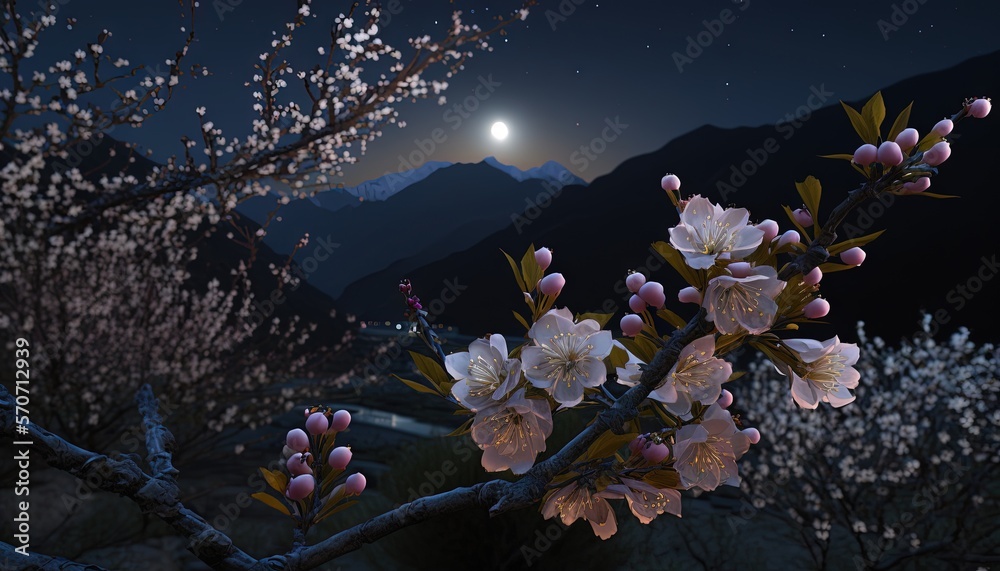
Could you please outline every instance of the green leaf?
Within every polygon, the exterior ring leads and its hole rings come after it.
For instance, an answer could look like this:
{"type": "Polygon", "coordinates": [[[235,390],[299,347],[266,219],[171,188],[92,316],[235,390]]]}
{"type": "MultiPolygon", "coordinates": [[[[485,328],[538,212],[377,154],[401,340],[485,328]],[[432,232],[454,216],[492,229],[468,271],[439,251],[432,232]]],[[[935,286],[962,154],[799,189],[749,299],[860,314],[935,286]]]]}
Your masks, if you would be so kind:
{"type": "MultiPolygon", "coordinates": [[[[534,253],[535,249],[532,243],[528,248],[521,260],[520,266],[525,286],[534,289],[537,283],[542,277],[543,271],[536,261],[534,253]]],[[[530,291],[529,288],[524,291],[530,291]]]]}
{"type": "Polygon", "coordinates": [[[656,312],[658,316],[677,328],[680,329],[686,326],[688,324],[679,315],[664,307],[656,312]]]}
{"type": "Polygon", "coordinates": [[[734,371],[730,376],[725,382],[731,382],[736,380],[745,375],[747,373],[744,371],[734,371]]]}
{"type": "Polygon", "coordinates": [[[867,123],[861,115],[854,109],[842,101],[840,102],[848,116],[853,127],[864,143],[876,144],[877,138],[871,134],[867,123]]]}
{"type": "Polygon", "coordinates": [[[436,360],[413,351],[408,351],[415,364],[422,375],[436,385],[446,384],[452,382],[450,377],[436,360]]]}
{"type": "Polygon", "coordinates": [[[262,492],[258,492],[251,495],[252,498],[254,498],[286,515],[291,515],[288,507],[279,500],[269,494],[262,492]]]}
{"type": "Polygon", "coordinates": [[[822,188],[819,180],[812,176],[808,176],[804,181],[795,183],[797,190],[813,219],[815,232],[818,236],[820,219],[818,210],[821,198],[822,188]]]}
{"type": "Polygon", "coordinates": [[[672,247],[668,242],[663,241],[659,241],[652,244],[652,246],[678,273],[687,283],[700,290],[704,288],[704,272],[697,271],[687,265],[682,254],[672,247]]]}
{"type": "Polygon", "coordinates": [[[862,246],[874,240],[886,231],[885,230],[881,230],[874,233],[845,241],[832,245],[828,250],[831,256],[839,254],[851,248],[862,246]]]}
{"type": "Polygon", "coordinates": [[[576,319],[577,323],[585,319],[592,319],[598,322],[600,327],[603,329],[614,315],[613,313],[585,313],[583,314],[577,314],[576,319]]]}
{"type": "Polygon", "coordinates": [[[840,154],[820,155],[820,158],[824,158],[833,159],[853,161],[854,154],[846,154],[842,153],[840,154]]]}
{"type": "Polygon", "coordinates": [[[468,433],[473,422],[474,418],[469,418],[461,425],[453,431],[446,436],[459,436],[463,434],[468,433]]]}
{"type": "Polygon", "coordinates": [[[658,348],[653,342],[646,338],[638,335],[636,338],[622,338],[618,340],[630,352],[643,362],[648,363],[653,359],[658,348]]]}
{"type": "Polygon", "coordinates": [[[620,368],[624,368],[629,360],[629,356],[626,350],[623,349],[617,345],[613,345],[609,358],[610,361],[613,367],[620,368]]]}
{"type": "MultiPolygon", "coordinates": [[[[358,500],[352,500],[341,504],[331,509],[325,506],[317,516],[313,523],[318,523],[332,515],[341,511],[358,503],[358,500]]],[[[328,504],[328,506],[335,505],[332,503],[328,504]]]]}
{"type": "Polygon", "coordinates": [[[876,140],[880,135],[880,129],[886,114],[884,103],[881,92],[876,92],[863,107],[861,113],[862,117],[866,122],[869,128],[869,133],[873,135],[876,140]]]}
{"type": "Polygon", "coordinates": [[[526,330],[530,330],[530,326],[525,318],[520,314],[516,311],[512,311],[513,315],[517,320],[526,330]]]}
{"type": "Polygon", "coordinates": [[[396,378],[412,389],[418,392],[423,393],[437,395],[442,394],[439,390],[435,390],[421,384],[415,381],[410,380],[400,377],[394,374],[392,376],[396,378]]]}
{"type": "Polygon", "coordinates": [[[520,271],[517,264],[511,256],[505,252],[506,251],[501,250],[508,262],[513,272],[519,288],[523,292],[529,291],[526,287],[520,271]]]}
{"type": "Polygon", "coordinates": [[[832,273],[852,269],[856,266],[852,266],[844,264],[840,264],[832,262],[826,262],[819,266],[820,270],[823,274],[832,273]]]}
{"type": "Polygon", "coordinates": [[[931,198],[940,199],[957,198],[961,197],[954,195],[946,195],[934,193],[926,192],[927,191],[908,195],[906,196],[923,196],[931,198]]]}
{"type": "MultiPolygon", "coordinates": [[[[789,219],[800,233],[803,239],[809,235],[806,231],[797,221],[794,216],[792,209],[786,205],[782,205],[782,207],[786,213],[789,219]]],[[[815,219],[814,222],[815,225],[815,219]]]]}
{"type": "Polygon", "coordinates": [[[895,120],[890,130],[886,140],[894,140],[899,133],[906,128],[909,118],[913,103],[911,102],[908,106],[901,111],[895,120]]]}
{"type": "Polygon", "coordinates": [[[634,439],[639,434],[636,432],[629,432],[619,435],[609,430],[601,435],[593,442],[585,453],[581,456],[580,461],[590,459],[603,459],[611,456],[618,450],[626,445],[634,439]]]}
{"type": "Polygon", "coordinates": [[[680,488],[680,480],[679,473],[672,469],[661,469],[652,471],[644,475],[642,479],[645,482],[659,489],[676,489],[680,488]]]}
{"type": "Polygon", "coordinates": [[[266,468],[260,467],[259,469],[269,486],[280,494],[284,494],[287,487],[287,476],[279,471],[272,471],[266,468]]]}

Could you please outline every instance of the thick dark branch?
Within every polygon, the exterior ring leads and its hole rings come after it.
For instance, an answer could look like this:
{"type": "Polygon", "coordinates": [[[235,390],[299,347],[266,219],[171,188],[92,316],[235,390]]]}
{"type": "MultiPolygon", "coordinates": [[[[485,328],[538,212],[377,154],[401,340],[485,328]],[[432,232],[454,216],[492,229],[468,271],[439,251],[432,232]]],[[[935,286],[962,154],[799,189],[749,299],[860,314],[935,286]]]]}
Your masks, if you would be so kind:
{"type": "MultiPolygon", "coordinates": [[[[128,456],[113,458],[80,448],[30,422],[28,435],[17,435],[17,440],[32,441],[31,451],[40,455],[49,465],[63,470],[104,490],[130,498],[145,512],[158,516],[185,537],[190,538],[189,550],[215,569],[228,570],[246,570],[257,561],[234,546],[229,538],[216,530],[204,519],[184,506],[178,499],[178,490],[174,482],[150,477],[128,456]]],[[[0,384],[0,435],[15,436],[15,404],[13,396],[0,384]]]]}
{"type": "Polygon", "coordinates": [[[146,433],[147,460],[152,468],[155,477],[171,483],[175,483],[178,470],[172,466],[172,452],[176,443],[172,433],[164,427],[158,410],[160,401],[154,396],[150,384],[144,384],[137,393],[136,400],[139,410],[142,415],[146,433]]]}
{"type": "Polygon", "coordinates": [[[433,496],[421,498],[335,535],[317,544],[286,556],[284,569],[291,571],[311,569],[344,554],[376,541],[400,529],[435,517],[476,507],[488,508],[510,485],[507,481],[495,480],[465,488],[459,488],[433,496]]]}

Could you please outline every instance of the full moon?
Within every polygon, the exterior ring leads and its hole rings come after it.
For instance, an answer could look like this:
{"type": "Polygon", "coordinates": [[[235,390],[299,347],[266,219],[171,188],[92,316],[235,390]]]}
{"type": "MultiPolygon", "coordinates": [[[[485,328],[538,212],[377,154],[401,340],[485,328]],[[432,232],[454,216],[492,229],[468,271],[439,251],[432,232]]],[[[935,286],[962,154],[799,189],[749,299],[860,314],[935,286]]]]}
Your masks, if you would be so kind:
{"type": "Polygon", "coordinates": [[[503,140],[508,136],[509,132],[508,128],[505,123],[501,122],[495,122],[491,128],[491,133],[493,137],[499,140],[503,140]]]}

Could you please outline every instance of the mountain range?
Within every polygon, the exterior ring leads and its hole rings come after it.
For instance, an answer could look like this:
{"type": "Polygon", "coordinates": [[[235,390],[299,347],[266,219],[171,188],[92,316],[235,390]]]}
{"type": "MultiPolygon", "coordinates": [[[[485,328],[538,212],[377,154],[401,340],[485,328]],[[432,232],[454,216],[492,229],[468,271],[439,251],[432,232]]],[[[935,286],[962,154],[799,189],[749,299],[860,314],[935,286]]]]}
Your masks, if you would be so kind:
{"type": "MultiPolygon", "coordinates": [[[[409,277],[424,301],[435,299],[445,281],[465,287],[460,297],[445,305],[437,319],[477,336],[490,331],[517,331],[510,309],[523,309],[521,297],[500,250],[519,256],[531,245],[551,247],[555,253],[551,271],[563,273],[568,283],[558,303],[577,311],[627,311],[623,279],[628,269],[644,269],[673,293],[685,285],[650,249],[651,242],[669,239],[668,229],[677,224],[677,215],[658,183],[668,170],[681,176],[684,195],[699,193],[718,203],[749,208],[752,221],[771,217],[785,229],[792,227],[780,205],[801,206],[793,183],[814,174],[824,185],[820,219],[864,180],[844,161],[819,158],[823,154],[850,153],[861,143],[835,96],[825,106],[793,122],[727,129],[707,125],[677,138],[656,151],[632,158],[586,186],[569,185],[543,200],[530,200],[533,188],[515,199],[503,200],[486,195],[492,181],[484,164],[449,167],[424,180],[437,186],[422,197],[408,191],[382,204],[387,216],[354,241],[355,257],[364,258],[380,251],[379,261],[358,269],[359,279],[318,286],[336,296],[338,306],[368,319],[398,318],[402,308],[395,288],[400,278],[409,277]],[[488,213],[490,232],[474,242],[470,239],[484,230],[488,213]]],[[[833,307],[826,326],[812,325],[805,334],[826,339],[836,334],[853,340],[857,320],[866,321],[868,333],[895,339],[916,332],[921,310],[935,316],[932,329],[952,330],[960,324],[969,326],[975,338],[997,338],[994,320],[998,291],[997,241],[992,232],[998,195],[988,171],[1000,148],[996,116],[963,121],[949,138],[954,151],[930,190],[961,197],[943,200],[911,196],[867,204],[849,216],[841,237],[853,237],[883,229],[889,230],[865,248],[869,257],[860,268],[826,277],[821,290],[833,307]]],[[[971,59],[954,67],[901,81],[881,90],[888,110],[885,129],[903,107],[915,100],[909,124],[924,133],[939,119],[958,110],[965,98],[1000,93],[1000,78],[990,71],[1000,66],[1000,52],[971,59]]],[[[675,302],[671,307],[686,316],[692,311],[675,302]]],[[[867,99],[846,102],[859,110],[867,99]]],[[[349,233],[359,231],[345,219],[349,233]]],[[[813,93],[804,90],[803,103],[813,93]]]]}
{"type": "MultiPolygon", "coordinates": [[[[268,227],[264,242],[277,252],[288,253],[304,234],[337,245],[331,256],[317,265],[310,273],[310,283],[334,298],[339,297],[348,285],[390,267],[399,273],[411,271],[464,249],[511,224],[513,213],[519,212],[539,197],[559,193],[565,182],[584,183],[558,163],[550,162],[526,172],[504,164],[491,157],[477,164],[449,164],[380,178],[403,176],[409,183],[384,199],[361,200],[353,195],[357,190],[336,189],[318,193],[310,199],[299,199],[282,206],[268,227]]],[[[278,203],[279,196],[254,197],[238,206],[237,211],[257,223],[264,224],[278,203]]],[[[304,264],[309,251],[302,251],[296,257],[297,263],[304,264]]]]}

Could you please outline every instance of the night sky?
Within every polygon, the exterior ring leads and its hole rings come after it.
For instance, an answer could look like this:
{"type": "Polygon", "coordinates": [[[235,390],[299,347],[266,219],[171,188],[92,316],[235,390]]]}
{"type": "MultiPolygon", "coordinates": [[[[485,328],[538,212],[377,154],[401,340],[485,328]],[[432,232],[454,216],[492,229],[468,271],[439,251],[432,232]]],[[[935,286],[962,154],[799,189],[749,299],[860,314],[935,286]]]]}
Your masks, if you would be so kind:
{"type": "MultiPolygon", "coordinates": [[[[995,33],[1000,4],[968,1],[782,2],[745,1],[685,2],[666,1],[594,2],[542,0],[526,21],[512,25],[507,36],[493,39],[494,52],[477,54],[447,90],[448,104],[425,100],[398,106],[407,128],[390,127],[357,166],[346,167],[343,182],[350,185],[427,161],[477,162],[490,155],[524,169],[555,159],[588,181],[608,172],[627,158],[657,149],[675,137],[706,123],[725,127],[775,124],[808,102],[813,93],[827,93],[826,105],[867,98],[874,90],[910,76],[949,67],[968,58],[1000,49],[995,33]],[[435,129],[443,129],[447,138],[427,153],[414,142],[430,138],[435,129]],[[504,120],[511,134],[503,142],[490,137],[490,125],[504,120]],[[469,100],[478,86],[488,96],[469,100]],[[616,138],[591,144],[604,133],[616,138]],[[616,122],[618,134],[605,127],[616,122]]],[[[232,136],[245,136],[252,116],[250,89],[242,84],[253,75],[252,65],[297,6],[292,0],[202,0],[196,23],[197,38],[188,60],[206,65],[215,75],[189,83],[163,114],[136,131],[114,135],[152,149],[158,161],[180,150],[179,135],[197,133],[196,106],[206,105],[208,118],[232,136]]],[[[61,36],[39,54],[45,62],[67,55],[106,28],[114,33],[104,53],[155,69],[183,42],[182,26],[191,26],[173,0],[79,2],[58,0],[60,25],[48,33],[61,36]],[[61,23],[68,15],[79,19],[71,32],[61,23]]],[[[442,36],[452,8],[466,10],[466,19],[486,26],[492,16],[517,8],[517,1],[399,0],[384,3],[383,40],[402,45],[406,36],[442,36]]],[[[350,3],[324,0],[313,3],[316,17],[289,52],[300,69],[320,60],[315,48],[327,44],[329,24],[350,3]]]]}

